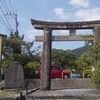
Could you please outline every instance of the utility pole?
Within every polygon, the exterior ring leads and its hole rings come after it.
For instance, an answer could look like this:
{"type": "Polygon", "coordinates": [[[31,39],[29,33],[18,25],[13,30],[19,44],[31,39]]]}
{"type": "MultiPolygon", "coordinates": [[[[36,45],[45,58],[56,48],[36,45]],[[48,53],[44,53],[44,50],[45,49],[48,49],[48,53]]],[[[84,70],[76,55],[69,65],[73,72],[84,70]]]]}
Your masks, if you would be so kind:
{"type": "MultiPolygon", "coordinates": [[[[4,15],[13,17],[15,20],[15,26],[16,24],[15,28],[16,26],[16,31],[14,32],[18,33],[18,26],[19,24],[17,20],[17,14],[13,13],[14,14],[9,13],[11,14],[6,13],[8,14],[4,14],[4,15]]],[[[11,29],[11,31],[12,31],[12,30],[11,29]]]]}
{"type": "Polygon", "coordinates": [[[14,13],[15,17],[16,29],[16,33],[18,33],[18,24],[19,24],[17,20],[17,14],[14,13]]]}

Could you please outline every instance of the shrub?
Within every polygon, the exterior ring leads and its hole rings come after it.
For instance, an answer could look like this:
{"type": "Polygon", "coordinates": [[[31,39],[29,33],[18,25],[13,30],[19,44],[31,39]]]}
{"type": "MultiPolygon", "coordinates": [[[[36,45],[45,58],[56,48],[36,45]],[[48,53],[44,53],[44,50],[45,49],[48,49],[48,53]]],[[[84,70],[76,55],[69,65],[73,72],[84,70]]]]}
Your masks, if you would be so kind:
{"type": "Polygon", "coordinates": [[[25,79],[26,78],[36,78],[36,69],[39,69],[37,68],[41,65],[40,64],[33,62],[29,62],[24,68],[25,79]]]}
{"type": "Polygon", "coordinates": [[[96,66],[91,78],[91,82],[94,87],[96,87],[100,86],[100,62],[96,64],[98,65],[96,66]]]}

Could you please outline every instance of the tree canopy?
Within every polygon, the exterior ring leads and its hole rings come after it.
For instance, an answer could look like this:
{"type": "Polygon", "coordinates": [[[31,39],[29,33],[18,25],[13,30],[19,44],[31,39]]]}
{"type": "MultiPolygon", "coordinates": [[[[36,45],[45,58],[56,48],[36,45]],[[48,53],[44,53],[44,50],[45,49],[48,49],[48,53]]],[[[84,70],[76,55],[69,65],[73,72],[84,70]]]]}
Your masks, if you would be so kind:
{"type": "Polygon", "coordinates": [[[66,69],[74,69],[75,67],[75,60],[77,59],[75,54],[70,50],[54,49],[56,48],[52,49],[52,63],[61,64],[61,66],[62,66],[66,69]]]}
{"type": "Polygon", "coordinates": [[[34,67],[33,69],[38,69],[40,65],[41,61],[41,55],[40,50],[39,52],[40,47],[35,48],[37,49],[32,49],[34,44],[34,41],[30,42],[28,42],[24,41],[24,35],[20,36],[19,35],[19,34],[15,32],[16,33],[11,33],[8,37],[8,38],[3,41],[3,56],[2,65],[3,73],[5,73],[7,69],[13,62],[18,61],[20,62],[24,69],[28,67],[25,66],[28,66],[32,69],[32,67],[34,67]],[[36,66],[32,66],[30,65],[34,65],[35,62],[36,66]]]}
{"type": "Polygon", "coordinates": [[[76,65],[77,65],[76,70],[81,76],[83,72],[85,70],[91,70],[92,66],[94,66],[94,56],[92,52],[93,51],[91,47],[90,49],[83,53],[80,58],[76,60],[76,65]]]}

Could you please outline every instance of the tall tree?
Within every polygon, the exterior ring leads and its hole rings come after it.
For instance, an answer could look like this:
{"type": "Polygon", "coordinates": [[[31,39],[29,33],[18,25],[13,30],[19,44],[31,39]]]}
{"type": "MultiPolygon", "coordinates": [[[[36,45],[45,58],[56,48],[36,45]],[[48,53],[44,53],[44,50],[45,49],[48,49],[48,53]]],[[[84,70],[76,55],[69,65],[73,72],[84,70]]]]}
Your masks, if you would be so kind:
{"type": "Polygon", "coordinates": [[[79,73],[81,76],[84,70],[91,70],[91,67],[94,66],[94,60],[93,47],[91,47],[91,48],[82,54],[80,58],[76,60],[76,65],[77,65],[76,69],[77,73],[79,73]]]}
{"type": "MultiPolygon", "coordinates": [[[[39,63],[37,64],[38,66],[36,67],[39,67],[41,60],[41,53],[39,51],[40,47],[39,47],[36,49],[32,49],[34,44],[34,41],[30,42],[28,42],[24,41],[24,35],[20,36],[19,35],[19,34],[15,32],[16,33],[11,33],[7,39],[5,41],[4,39],[3,50],[3,55],[2,66],[3,72],[4,74],[7,69],[12,63],[12,62],[17,61],[19,61],[24,68],[28,68],[24,66],[28,66],[29,64],[27,63],[31,62],[31,64],[34,63],[39,63]]],[[[33,70],[36,69],[38,68],[33,68],[33,70]]]]}

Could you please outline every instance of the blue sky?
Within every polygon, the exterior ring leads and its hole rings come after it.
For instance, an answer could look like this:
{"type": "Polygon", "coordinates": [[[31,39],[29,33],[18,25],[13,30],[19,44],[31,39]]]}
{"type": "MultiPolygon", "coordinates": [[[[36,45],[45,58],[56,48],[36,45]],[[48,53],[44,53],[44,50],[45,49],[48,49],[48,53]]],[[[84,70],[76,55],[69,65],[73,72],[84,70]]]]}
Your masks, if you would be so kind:
{"type": "MultiPolygon", "coordinates": [[[[9,7],[10,9],[10,5],[8,1],[10,1],[15,12],[17,12],[17,18],[19,23],[18,27],[19,33],[20,35],[25,34],[25,40],[27,41],[31,41],[35,39],[35,36],[38,36],[43,35],[43,31],[41,30],[37,30],[31,25],[30,18],[37,20],[46,21],[61,22],[65,22],[82,21],[99,20],[100,20],[100,0],[5,0],[9,7]]],[[[73,49],[84,46],[85,43],[82,41],[66,41],[64,42],[52,42],[52,48],[63,49],[65,50],[70,49],[72,50],[73,49]]],[[[69,33],[69,31],[67,30],[55,30],[54,32],[53,30],[53,35],[68,35],[69,33]]],[[[83,35],[86,34],[92,34],[92,30],[77,30],[76,32],[77,36],[79,34],[83,35]]],[[[42,42],[34,42],[34,48],[41,45],[42,47],[42,42]]],[[[10,35],[9,34],[5,32],[1,29],[0,28],[1,33],[8,35],[10,35]]],[[[1,10],[1,15],[3,16],[1,10]]],[[[0,0],[2,1],[4,0],[0,0]]],[[[6,13],[5,11],[4,13],[6,13]]]]}

